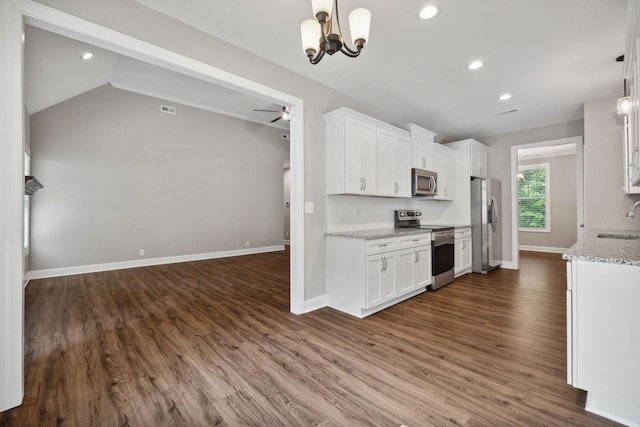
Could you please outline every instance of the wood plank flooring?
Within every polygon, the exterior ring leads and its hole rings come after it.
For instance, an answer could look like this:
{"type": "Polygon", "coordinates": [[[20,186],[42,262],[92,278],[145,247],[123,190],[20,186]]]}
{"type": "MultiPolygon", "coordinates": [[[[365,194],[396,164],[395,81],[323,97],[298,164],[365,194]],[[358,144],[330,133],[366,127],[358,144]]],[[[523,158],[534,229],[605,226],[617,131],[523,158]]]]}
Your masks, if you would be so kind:
{"type": "Polygon", "coordinates": [[[283,252],[106,272],[32,281],[26,289],[26,386],[23,406],[0,413],[0,426],[238,426],[400,426],[611,426],[616,424],[584,411],[585,393],[566,385],[565,266],[560,255],[522,253],[520,271],[500,270],[486,275],[470,274],[437,291],[425,293],[363,320],[326,308],[299,317],[289,313],[288,251],[283,252]]]}

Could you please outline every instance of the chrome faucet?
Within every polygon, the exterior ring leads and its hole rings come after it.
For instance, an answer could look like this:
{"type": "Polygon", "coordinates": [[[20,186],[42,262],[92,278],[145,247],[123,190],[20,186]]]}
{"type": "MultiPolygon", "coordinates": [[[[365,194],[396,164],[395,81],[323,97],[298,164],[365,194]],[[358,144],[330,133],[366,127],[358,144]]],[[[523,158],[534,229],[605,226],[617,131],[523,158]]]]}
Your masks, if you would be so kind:
{"type": "Polygon", "coordinates": [[[634,204],[626,214],[626,216],[628,219],[632,219],[636,216],[635,215],[634,211],[637,206],[640,205],[640,200],[634,204]]]}

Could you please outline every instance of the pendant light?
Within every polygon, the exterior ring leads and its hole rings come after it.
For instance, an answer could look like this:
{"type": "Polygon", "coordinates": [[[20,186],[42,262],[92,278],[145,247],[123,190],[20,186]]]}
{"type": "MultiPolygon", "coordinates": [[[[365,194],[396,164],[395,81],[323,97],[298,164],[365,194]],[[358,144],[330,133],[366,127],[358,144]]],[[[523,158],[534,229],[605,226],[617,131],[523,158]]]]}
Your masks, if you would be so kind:
{"type": "Polygon", "coordinates": [[[301,34],[303,50],[312,64],[317,64],[327,54],[332,55],[339,51],[349,57],[357,57],[367,42],[369,35],[371,16],[370,11],[364,8],[354,9],[349,15],[349,23],[351,36],[355,49],[350,48],[345,42],[340,26],[337,0],[312,0],[313,14],[315,18],[303,21],[301,25],[301,34]],[[333,14],[338,32],[334,32],[333,14]]]}

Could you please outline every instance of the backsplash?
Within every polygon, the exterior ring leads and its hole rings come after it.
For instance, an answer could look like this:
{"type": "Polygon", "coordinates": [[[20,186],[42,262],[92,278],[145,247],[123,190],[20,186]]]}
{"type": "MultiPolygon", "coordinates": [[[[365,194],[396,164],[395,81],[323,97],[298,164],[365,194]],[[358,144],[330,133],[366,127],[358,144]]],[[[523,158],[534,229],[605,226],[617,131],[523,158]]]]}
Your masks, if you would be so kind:
{"type": "Polygon", "coordinates": [[[394,227],[394,210],[401,209],[419,209],[423,212],[422,223],[432,223],[436,224],[447,222],[442,218],[452,202],[445,201],[375,197],[340,195],[329,195],[327,199],[327,231],[332,232],[384,228],[394,227]]]}

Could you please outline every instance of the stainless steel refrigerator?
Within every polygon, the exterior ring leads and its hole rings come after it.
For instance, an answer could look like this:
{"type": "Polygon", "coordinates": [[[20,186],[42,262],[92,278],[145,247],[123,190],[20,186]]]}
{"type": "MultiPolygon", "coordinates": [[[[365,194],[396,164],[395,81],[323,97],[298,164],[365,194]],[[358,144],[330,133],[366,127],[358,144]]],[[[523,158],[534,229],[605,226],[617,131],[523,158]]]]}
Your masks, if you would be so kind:
{"type": "Polygon", "coordinates": [[[501,264],[502,254],[501,245],[502,239],[500,215],[501,197],[501,182],[489,179],[471,178],[471,214],[472,236],[472,272],[485,274],[501,264]]]}

